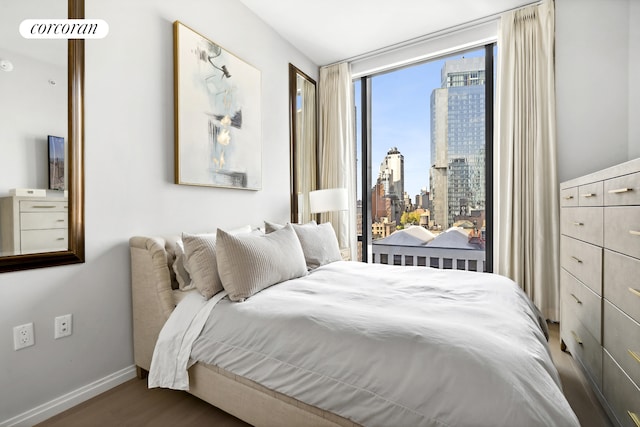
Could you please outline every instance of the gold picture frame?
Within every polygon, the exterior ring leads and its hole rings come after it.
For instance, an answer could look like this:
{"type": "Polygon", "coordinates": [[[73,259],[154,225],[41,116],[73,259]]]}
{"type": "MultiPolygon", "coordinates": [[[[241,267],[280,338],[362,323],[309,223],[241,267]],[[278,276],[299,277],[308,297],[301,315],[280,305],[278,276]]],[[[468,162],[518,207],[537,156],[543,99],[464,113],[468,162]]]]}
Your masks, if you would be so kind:
{"type": "Polygon", "coordinates": [[[175,107],[175,180],[177,184],[259,190],[262,184],[261,105],[261,75],[260,71],[179,21],[174,21],[174,85],[175,107]]]}

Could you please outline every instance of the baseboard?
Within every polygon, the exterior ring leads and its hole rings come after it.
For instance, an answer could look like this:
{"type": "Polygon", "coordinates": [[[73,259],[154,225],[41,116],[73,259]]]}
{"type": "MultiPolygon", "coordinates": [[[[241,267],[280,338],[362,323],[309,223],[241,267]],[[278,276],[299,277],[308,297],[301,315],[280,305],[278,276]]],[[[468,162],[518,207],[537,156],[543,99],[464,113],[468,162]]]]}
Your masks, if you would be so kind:
{"type": "Polygon", "coordinates": [[[0,427],[29,427],[41,422],[77,405],[108,390],[136,377],[136,368],[132,365],[75,390],[25,412],[7,420],[0,421],[0,427]]]}

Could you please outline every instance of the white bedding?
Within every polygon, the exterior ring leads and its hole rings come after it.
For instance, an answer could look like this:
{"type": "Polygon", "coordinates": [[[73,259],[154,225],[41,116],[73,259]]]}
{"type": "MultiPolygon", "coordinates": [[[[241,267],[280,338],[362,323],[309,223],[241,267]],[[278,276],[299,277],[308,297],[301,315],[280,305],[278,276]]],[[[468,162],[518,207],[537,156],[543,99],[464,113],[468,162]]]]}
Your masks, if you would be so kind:
{"type": "MultiPolygon", "coordinates": [[[[192,348],[191,359],[215,365],[307,403],[332,412],[366,426],[579,426],[578,421],[562,393],[557,372],[552,362],[535,308],[521,290],[511,281],[498,275],[417,267],[399,267],[351,262],[336,262],[317,269],[307,276],[269,287],[239,304],[224,298],[216,303],[192,348]]],[[[169,371],[155,377],[171,383],[171,377],[186,375],[170,363],[169,371]]],[[[196,335],[187,325],[199,323],[184,320],[182,338],[196,335]]],[[[168,355],[157,356],[160,339],[154,358],[170,359],[168,355]]],[[[181,339],[181,346],[188,346],[190,342],[181,339]]],[[[168,387],[160,381],[154,385],[168,387]]],[[[152,370],[163,371],[157,365],[152,370]]]]}

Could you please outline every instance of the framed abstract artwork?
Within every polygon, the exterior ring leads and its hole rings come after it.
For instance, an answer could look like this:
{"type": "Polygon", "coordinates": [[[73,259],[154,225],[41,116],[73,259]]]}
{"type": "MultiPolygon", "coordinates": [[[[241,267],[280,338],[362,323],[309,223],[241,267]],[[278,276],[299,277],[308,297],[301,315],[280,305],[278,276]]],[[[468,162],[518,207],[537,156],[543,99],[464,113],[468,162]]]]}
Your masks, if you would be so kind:
{"type": "Polygon", "coordinates": [[[261,74],[259,70],[235,56],[218,45],[177,20],[174,25],[175,168],[175,182],[179,184],[259,190],[262,184],[261,99],[261,74]]]}

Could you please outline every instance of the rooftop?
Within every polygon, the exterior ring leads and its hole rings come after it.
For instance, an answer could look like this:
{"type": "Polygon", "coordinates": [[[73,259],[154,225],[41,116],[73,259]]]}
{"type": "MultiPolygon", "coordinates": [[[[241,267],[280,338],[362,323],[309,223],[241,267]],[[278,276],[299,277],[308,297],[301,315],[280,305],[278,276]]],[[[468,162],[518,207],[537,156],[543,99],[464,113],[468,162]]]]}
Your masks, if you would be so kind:
{"type": "Polygon", "coordinates": [[[437,235],[435,235],[423,227],[417,226],[412,226],[401,230],[397,230],[387,237],[373,241],[373,245],[406,246],[418,247],[422,246],[432,248],[453,249],[484,250],[483,246],[475,240],[470,242],[469,234],[460,227],[453,227],[437,235]]]}

